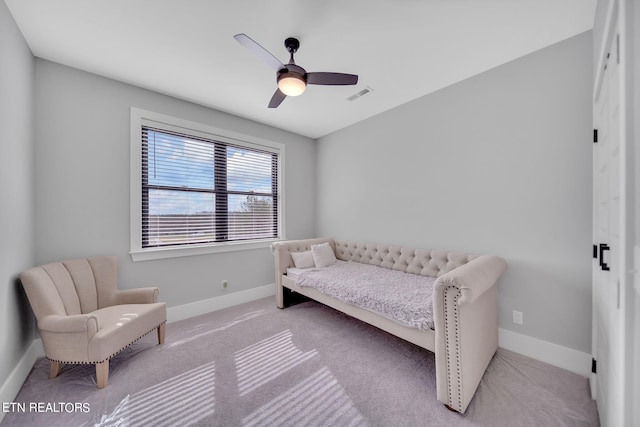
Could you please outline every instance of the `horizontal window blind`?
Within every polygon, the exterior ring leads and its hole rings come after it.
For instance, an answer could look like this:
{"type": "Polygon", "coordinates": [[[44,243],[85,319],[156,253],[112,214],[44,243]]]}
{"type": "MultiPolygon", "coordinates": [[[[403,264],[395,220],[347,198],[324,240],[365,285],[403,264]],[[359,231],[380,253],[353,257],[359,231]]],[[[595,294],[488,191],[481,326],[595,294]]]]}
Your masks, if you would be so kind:
{"type": "Polygon", "coordinates": [[[187,245],[270,238],[278,237],[278,165],[279,157],[277,153],[241,146],[193,135],[142,125],[142,248],[187,245]]]}

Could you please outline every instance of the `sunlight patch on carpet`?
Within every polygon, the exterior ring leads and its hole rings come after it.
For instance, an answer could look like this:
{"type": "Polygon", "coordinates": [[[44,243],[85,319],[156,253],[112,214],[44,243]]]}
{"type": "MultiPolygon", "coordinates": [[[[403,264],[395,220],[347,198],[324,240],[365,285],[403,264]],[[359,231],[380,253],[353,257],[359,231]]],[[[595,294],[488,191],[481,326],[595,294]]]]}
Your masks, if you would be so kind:
{"type": "Polygon", "coordinates": [[[235,362],[240,396],[244,396],[277,377],[318,354],[316,350],[305,352],[299,350],[292,341],[292,334],[290,330],[286,330],[273,336],[252,345],[235,353],[235,362]]]}
{"type": "Polygon", "coordinates": [[[344,389],[328,368],[324,367],[289,390],[258,409],[248,416],[242,419],[243,427],[262,426],[366,426],[370,425],[356,408],[344,389]]]}
{"type": "Polygon", "coordinates": [[[197,325],[197,328],[205,328],[206,332],[195,334],[190,334],[183,338],[165,344],[166,348],[178,347],[182,346],[191,341],[199,340],[206,336],[222,331],[234,326],[266,314],[267,310],[259,310],[244,314],[236,318],[232,321],[224,325],[214,329],[210,329],[210,326],[206,324],[197,325]]]}
{"type": "Polygon", "coordinates": [[[211,362],[128,396],[122,400],[111,414],[103,417],[98,424],[102,426],[149,425],[172,425],[189,426],[214,413],[215,400],[214,396],[215,374],[215,362],[211,362]]]}

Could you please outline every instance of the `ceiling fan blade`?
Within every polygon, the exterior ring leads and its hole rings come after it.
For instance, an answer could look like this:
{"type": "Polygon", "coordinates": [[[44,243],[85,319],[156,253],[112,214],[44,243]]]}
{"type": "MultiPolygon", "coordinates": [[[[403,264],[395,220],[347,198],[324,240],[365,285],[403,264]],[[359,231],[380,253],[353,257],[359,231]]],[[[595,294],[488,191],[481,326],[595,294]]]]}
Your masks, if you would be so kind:
{"type": "Polygon", "coordinates": [[[276,71],[285,68],[284,64],[268,51],[244,33],[234,35],[234,39],[242,45],[247,48],[255,55],[267,64],[276,71]]]}
{"type": "Polygon", "coordinates": [[[310,73],[307,73],[306,77],[307,81],[307,84],[326,85],[353,85],[357,84],[358,80],[358,75],[340,73],[324,72],[314,72],[310,73]]]}
{"type": "Polygon", "coordinates": [[[272,97],[268,105],[268,108],[277,108],[282,102],[286,97],[286,95],[278,89],[277,89],[273,96],[272,97]]]}

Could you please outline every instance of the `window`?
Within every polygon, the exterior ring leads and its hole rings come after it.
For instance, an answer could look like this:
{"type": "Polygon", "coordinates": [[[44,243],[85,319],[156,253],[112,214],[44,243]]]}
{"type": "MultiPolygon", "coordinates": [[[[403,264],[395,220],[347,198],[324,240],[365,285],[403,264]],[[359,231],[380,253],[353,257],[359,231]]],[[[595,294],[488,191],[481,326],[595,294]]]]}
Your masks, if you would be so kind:
{"type": "Polygon", "coordinates": [[[132,256],[134,260],[148,259],[268,246],[271,241],[283,238],[281,211],[282,199],[280,166],[284,148],[281,144],[249,137],[132,108],[132,256]]]}

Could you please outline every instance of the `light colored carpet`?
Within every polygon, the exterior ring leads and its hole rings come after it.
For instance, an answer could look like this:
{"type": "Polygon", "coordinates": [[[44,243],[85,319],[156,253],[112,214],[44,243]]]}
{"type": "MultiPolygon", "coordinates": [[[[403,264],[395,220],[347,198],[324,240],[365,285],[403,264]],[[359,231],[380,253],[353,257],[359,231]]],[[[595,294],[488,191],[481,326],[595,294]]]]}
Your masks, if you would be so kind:
{"type": "Polygon", "coordinates": [[[48,380],[48,361],[38,360],[15,401],[26,409],[7,413],[2,426],[276,426],[598,426],[596,405],[590,398],[587,379],[573,373],[500,349],[492,361],[472,402],[464,415],[451,412],[436,400],[434,354],[315,302],[305,302],[280,311],[272,298],[268,298],[167,325],[166,343],[158,347],[155,334],[148,335],[112,360],[109,384],[104,390],[96,390],[93,366],[67,364],[58,378],[48,380]]]}

